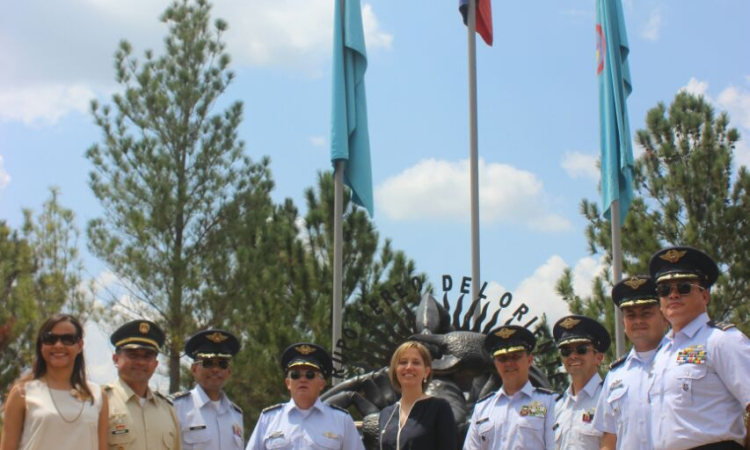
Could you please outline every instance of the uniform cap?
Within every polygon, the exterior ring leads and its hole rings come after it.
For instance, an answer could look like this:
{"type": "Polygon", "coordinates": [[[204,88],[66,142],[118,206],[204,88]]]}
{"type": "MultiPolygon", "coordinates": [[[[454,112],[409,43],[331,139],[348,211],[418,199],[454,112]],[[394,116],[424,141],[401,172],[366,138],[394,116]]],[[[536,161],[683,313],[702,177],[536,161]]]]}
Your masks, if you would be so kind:
{"type": "Polygon", "coordinates": [[[212,329],[208,329],[195,334],[186,342],[185,349],[185,354],[195,360],[211,358],[223,358],[230,359],[240,350],[240,342],[233,334],[224,330],[212,329]]]}
{"type": "Polygon", "coordinates": [[[313,343],[301,342],[289,346],[283,353],[281,359],[281,364],[282,368],[285,373],[293,367],[302,365],[311,366],[319,370],[325,378],[329,377],[333,370],[333,363],[331,358],[327,351],[322,347],[313,343]]]}
{"type": "Polygon", "coordinates": [[[522,326],[512,325],[504,325],[493,330],[485,337],[484,344],[484,348],[488,353],[494,357],[504,354],[524,350],[531,352],[534,348],[536,343],[536,339],[531,331],[522,326]]]}
{"type": "Polygon", "coordinates": [[[611,343],[611,339],[607,330],[598,322],[586,316],[574,315],[569,315],[557,321],[553,328],[553,336],[558,347],[563,345],[581,342],[589,342],[593,344],[597,351],[604,352],[608,349],[611,343]]]}
{"type": "Polygon", "coordinates": [[[164,344],[165,340],[165,334],[160,327],[153,322],[146,320],[136,320],[124,324],[112,333],[110,340],[117,350],[121,349],[136,348],[144,348],[159,351],[164,344]]]}
{"type": "Polygon", "coordinates": [[[708,289],[716,282],[719,273],[717,265],[713,259],[702,251],[691,247],[683,246],[675,246],[662,249],[655,253],[651,258],[649,265],[649,270],[651,277],[655,279],[657,284],[667,281],[674,280],[697,280],[708,289]]]}
{"type": "Polygon", "coordinates": [[[628,278],[622,280],[614,286],[611,293],[613,303],[621,309],[634,306],[649,304],[659,304],[659,299],[656,290],[656,284],[654,280],[648,276],[644,275],[639,275],[628,278]]]}

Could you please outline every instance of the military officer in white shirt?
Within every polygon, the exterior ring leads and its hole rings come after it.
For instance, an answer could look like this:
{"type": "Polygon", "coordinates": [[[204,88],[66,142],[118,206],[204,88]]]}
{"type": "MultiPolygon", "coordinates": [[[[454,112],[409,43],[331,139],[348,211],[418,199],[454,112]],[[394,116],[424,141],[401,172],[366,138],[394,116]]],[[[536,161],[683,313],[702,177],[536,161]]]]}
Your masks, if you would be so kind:
{"type": "Polygon", "coordinates": [[[286,376],[285,384],[291,395],[289,402],[265,408],[261,414],[246,448],[248,450],[266,450],[270,449],[289,450],[364,450],[364,446],[351,417],[346,410],[322,402],[319,397],[326,384],[326,379],[331,375],[333,368],[331,357],[323,348],[315,344],[302,342],[295,344],[287,348],[281,357],[281,366],[286,376]]]}
{"type": "Polygon", "coordinates": [[[556,399],[555,450],[598,450],[602,433],[593,427],[593,419],[596,413],[596,407],[602,387],[602,380],[597,370],[603,359],[604,353],[609,348],[611,341],[609,334],[603,326],[591,318],[577,315],[569,315],[559,320],[553,327],[553,335],[562,358],[563,365],[571,380],[570,386],[556,399]]]}
{"type": "Polygon", "coordinates": [[[667,329],[668,324],[661,313],[654,280],[647,276],[643,275],[625,279],[615,285],[612,291],[612,301],[622,311],[625,333],[633,344],[633,349],[612,363],[603,385],[593,422],[595,428],[604,433],[600,450],[652,450],[651,433],[651,409],[648,398],[648,388],[651,381],[654,357],[667,329]]]}
{"type": "Polygon", "coordinates": [[[553,392],[542,388],[536,388],[529,382],[529,373],[533,360],[533,352],[536,342],[534,335],[524,327],[513,325],[506,325],[495,329],[488,334],[484,342],[484,348],[493,357],[495,366],[502,380],[502,387],[497,391],[477,401],[472,415],[463,450],[552,450],[554,446],[554,433],[552,429],[555,417],[553,392]]]}
{"type": "Polygon", "coordinates": [[[655,358],[653,379],[649,391],[653,414],[652,435],[655,450],[715,449],[750,449],[747,426],[744,422],[744,414],[750,410],[750,340],[732,324],[718,323],[711,320],[707,313],[707,307],[711,299],[710,290],[719,277],[718,266],[705,252],[689,247],[680,246],[662,249],[653,255],[649,264],[650,276],[656,280],[661,309],[671,328],[655,358]]]}
{"type": "Polygon", "coordinates": [[[185,354],[194,360],[190,371],[198,384],[191,390],[174,395],[174,405],[181,427],[182,449],[187,450],[242,450],[244,446],[243,423],[242,410],[228,398],[223,389],[232,374],[231,359],[240,349],[239,339],[227,331],[215,329],[209,329],[197,333],[188,340],[185,346],[185,354]]]}

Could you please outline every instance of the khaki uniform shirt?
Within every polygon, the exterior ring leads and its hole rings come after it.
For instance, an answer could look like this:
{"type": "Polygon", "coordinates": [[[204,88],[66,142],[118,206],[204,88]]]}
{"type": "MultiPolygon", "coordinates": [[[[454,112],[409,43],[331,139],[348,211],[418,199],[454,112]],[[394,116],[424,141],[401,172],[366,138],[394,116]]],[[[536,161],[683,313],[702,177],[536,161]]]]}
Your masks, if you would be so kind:
{"type": "Polygon", "coordinates": [[[142,407],[138,396],[128,385],[118,378],[115,382],[103,386],[104,390],[108,395],[109,401],[109,415],[108,448],[112,450],[181,450],[180,429],[176,414],[172,406],[165,397],[160,394],[155,394],[148,388],[145,405],[142,407]]]}

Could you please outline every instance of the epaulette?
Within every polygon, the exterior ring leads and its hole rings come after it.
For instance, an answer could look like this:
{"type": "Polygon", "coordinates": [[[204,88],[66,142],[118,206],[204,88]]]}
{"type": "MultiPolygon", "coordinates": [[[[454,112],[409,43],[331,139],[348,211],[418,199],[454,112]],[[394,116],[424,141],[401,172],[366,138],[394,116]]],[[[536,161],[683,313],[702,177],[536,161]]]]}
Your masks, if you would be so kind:
{"type": "Polygon", "coordinates": [[[236,411],[240,414],[243,414],[243,412],[241,408],[237,405],[234,403],[230,401],[230,403],[232,407],[236,411]]]}
{"type": "Polygon", "coordinates": [[[167,402],[168,404],[173,405],[173,401],[163,394],[157,391],[156,393],[155,391],[155,395],[161,398],[167,402]]]}
{"type": "Polygon", "coordinates": [[[183,391],[181,392],[175,393],[170,395],[172,401],[179,400],[177,399],[185,398],[190,396],[190,391],[183,391]]]}
{"type": "Polygon", "coordinates": [[[735,324],[724,322],[716,322],[712,320],[708,322],[708,326],[715,328],[725,331],[736,327],[735,324]]]}
{"type": "Polygon", "coordinates": [[[486,400],[493,396],[496,392],[490,392],[481,398],[476,401],[477,404],[486,400]]]}
{"type": "Polygon", "coordinates": [[[283,407],[284,403],[281,403],[267,407],[262,410],[261,414],[269,412],[274,410],[283,407]]]}
{"type": "Polygon", "coordinates": [[[559,395],[555,398],[555,402],[556,402],[563,398],[563,397],[565,393],[564,390],[563,392],[558,394],[559,395]]]}
{"type": "Polygon", "coordinates": [[[557,394],[556,393],[556,392],[552,390],[544,388],[538,387],[537,388],[536,386],[535,391],[538,391],[544,394],[551,395],[557,394]]]}
{"type": "Polygon", "coordinates": [[[346,409],[342,407],[328,403],[328,407],[329,406],[332,408],[336,409],[345,413],[348,415],[350,415],[349,411],[346,409]]]}
{"type": "Polygon", "coordinates": [[[629,353],[626,353],[614,361],[609,365],[610,370],[611,370],[619,366],[624,363],[627,358],[628,354],[629,353]]]}

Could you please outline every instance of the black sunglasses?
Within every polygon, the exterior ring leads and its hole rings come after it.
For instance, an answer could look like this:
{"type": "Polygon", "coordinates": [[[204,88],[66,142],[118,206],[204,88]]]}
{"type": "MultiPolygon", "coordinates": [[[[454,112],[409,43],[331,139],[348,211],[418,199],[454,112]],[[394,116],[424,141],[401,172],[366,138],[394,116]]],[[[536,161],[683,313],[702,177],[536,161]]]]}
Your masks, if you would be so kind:
{"type": "Polygon", "coordinates": [[[303,375],[306,379],[311,380],[317,377],[317,372],[312,370],[310,370],[303,372],[293,370],[289,372],[289,377],[293,380],[299,380],[303,375]]]}
{"type": "Polygon", "coordinates": [[[590,344],[582,344],[575,347],[562,347],[559,349],[560,353],[563,357],[567,357],[571,355],[575,351],[579,355],[585,355],[588,351],[590,344]]]}
{"type": "Polygon", "coordinates": [[[75,334],[60,334],[60,335],[49,332],[42,335],[41,342],[46,345],[55,345],[60,340],[64,346],[69,346],[75,345],[81,339],[75,334]]]}
{"type": "Polygon", "coordinates": [[[690,293],[693,286],[697,287],[700,289],[704,289],[702,286],[695,284],[687,282],[681,282],[674,285],[668,284],[661,284],[656,286],[656,293],[661,297],[666,297],[670,295],[673,289],[671,288],[675,287],[677,291],[680,295],[686,295],[690,293]]]}
{"type": "Polygon", "coordinates": [[[508,361],[512,361],[513,362],[521,360],[525,355],[521,353],[517,352],[509,354],[496,356],[495,360],[501,363],[504,363],[508,361]]]}
{"type": "Polygon", "coordinates": [[[229,368],[229,360],[223,359],[202,359],[201,363],[203,367],[209,369],[217,366],[221,369],[225,369],[229,368]]]}

